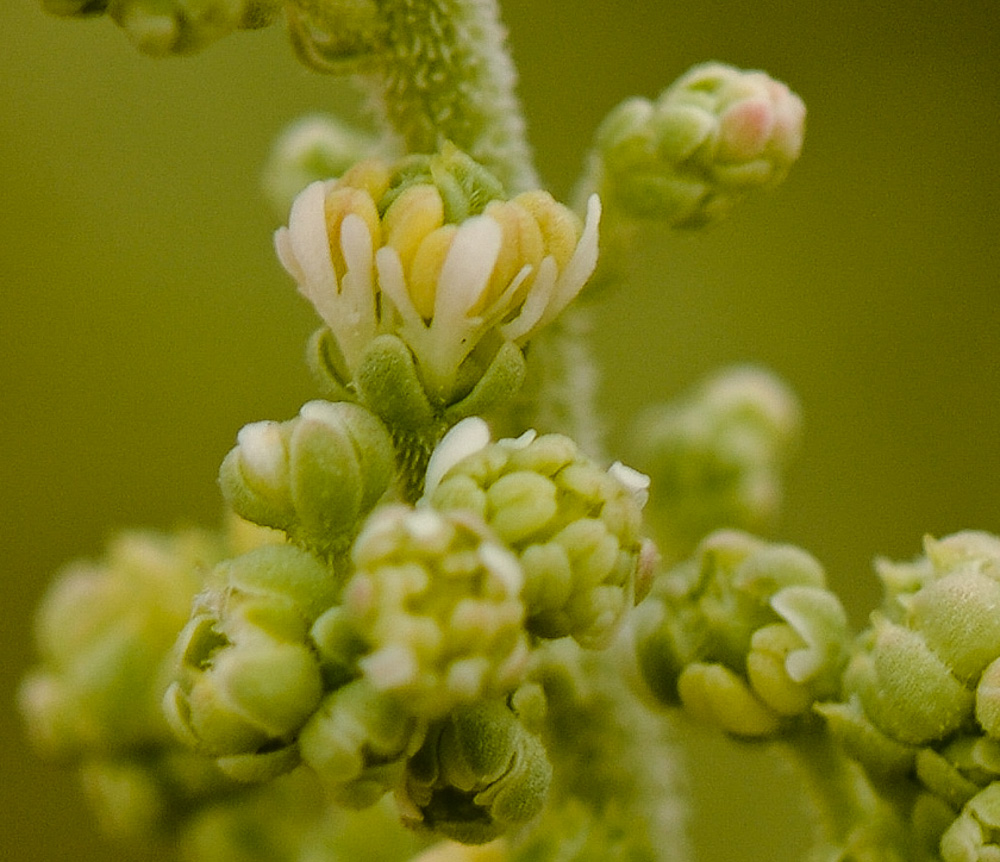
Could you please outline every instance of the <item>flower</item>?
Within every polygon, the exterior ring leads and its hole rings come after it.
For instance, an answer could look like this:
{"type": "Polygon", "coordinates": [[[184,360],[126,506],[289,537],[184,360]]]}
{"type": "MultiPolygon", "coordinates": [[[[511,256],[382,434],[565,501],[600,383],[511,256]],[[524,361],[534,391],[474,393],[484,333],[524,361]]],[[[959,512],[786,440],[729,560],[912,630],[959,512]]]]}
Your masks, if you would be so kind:
{"type": "Polygon", "coordinates": [[[596,265],[600,203],[595,195],[589,200],[585,224],[543,190],[530,191],[504,201],[496,178],[452,147],[438,156],[422,157],[415,170],[412,156],[391,168],[375,160],[359,163],[338,180],[315,182],[302,191],[293,204],[288,226],[278,230],[274,239],[280,261],[329,328],[339,350],[345,384],[353,379],[368,346],[379,333],[397,334],[413,354],[422,384],[433,403],[446,406],[474,385],[457,379],[463,362],[481,345],[494,352],[504,340],[521,346],[560,313],[580,291],[596,265]]]}

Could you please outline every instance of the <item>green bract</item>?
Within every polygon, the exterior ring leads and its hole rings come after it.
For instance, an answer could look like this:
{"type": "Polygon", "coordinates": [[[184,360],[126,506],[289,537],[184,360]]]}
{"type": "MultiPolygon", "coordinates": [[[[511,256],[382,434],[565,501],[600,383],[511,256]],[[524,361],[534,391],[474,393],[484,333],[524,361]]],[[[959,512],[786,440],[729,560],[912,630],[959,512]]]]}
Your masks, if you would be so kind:
{"type": "Polygon", "coordinates": [[[525,729],[505,705],[494,700],[457,708],[448,718],[431,726],[423,745],[410,761],[398,796],[404,821],[415,827],[429,828],[466,844],[486,843],[512,828],[526,824],[542,810],[552,771],[540,741],[525,729]]]}

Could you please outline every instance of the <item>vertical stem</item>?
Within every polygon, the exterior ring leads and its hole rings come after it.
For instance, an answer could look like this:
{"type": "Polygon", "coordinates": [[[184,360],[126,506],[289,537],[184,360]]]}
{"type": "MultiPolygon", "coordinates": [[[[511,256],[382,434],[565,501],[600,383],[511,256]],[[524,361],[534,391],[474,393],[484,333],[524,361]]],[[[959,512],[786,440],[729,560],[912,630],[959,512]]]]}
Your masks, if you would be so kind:
{"type": "Polygon", "coordinates": [[[511,194],[537,185],[520,106],[515,94],[516,72],[505,46],[506,33],[500,21],[496,0],[382,0],[380,10],[385,19],[388,47],[381,64],[385,118],[402,137],[409,152],[435,152],[448,140],[494,172],[511,194]]]}

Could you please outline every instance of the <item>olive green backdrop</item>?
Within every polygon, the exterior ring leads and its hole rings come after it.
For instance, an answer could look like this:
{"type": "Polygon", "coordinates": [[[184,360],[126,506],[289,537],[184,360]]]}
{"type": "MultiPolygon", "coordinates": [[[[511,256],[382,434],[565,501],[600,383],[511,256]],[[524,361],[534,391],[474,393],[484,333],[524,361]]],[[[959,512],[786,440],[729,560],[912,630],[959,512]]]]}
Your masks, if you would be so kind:
{"type": "MultiPolygon", "coordinates": [[[[877,596],[869,562],[876,553],[908,558],[919,551],[921,537],[968,527],[1000,530],[1000,302],[1000,4],[990,0],[811,3],[761,0],[657,3],[602,0],[509,0],[505,9],[539,167],[555,192],[566,195],[580,167],[590,133],[607,110],[628,94],[654,95],[691,64],[712,58],[768,70],[802,94],[810,108],[805,154],[785,186],[706,234],[651,238],[632,263],[632,285],[602,307],[596,345],[608,370],[603,395],[615,447],[639,405],[671,395],[722,363],[752,359],[766,363],[788,379],[803,399],[808,424],[780,534],[817,554],[860,624],[877,596]]],[[[297,66],[279,28],[232,37],[194,58],[157,62],[139,56],[109,21],[69,22],[45,16],[31,0],[0,0],[0,469],[3,662],[0,699],[0,858],[15,860],[108,860],[122,858],[97,835],[74,782],[27,749],[12,705],[16,683],[31,659],[30,614],[53,570],[76,555],[97,555],[114,527],[216,522],[220,508],[214,471],[243,423],[262,418],[288,419],[314,393],[300,354],[315,320],[273,258],[269,236],[277,222],[259,195],[257,179],[271,140],[287,121],[310,109],[353,111],[361,101],[346,83],[316,76],[297,66]]],[[[762,753],[700,741],[692,749],[702,860],[796,860],[803,819],[794,783],[762,753]]]]}

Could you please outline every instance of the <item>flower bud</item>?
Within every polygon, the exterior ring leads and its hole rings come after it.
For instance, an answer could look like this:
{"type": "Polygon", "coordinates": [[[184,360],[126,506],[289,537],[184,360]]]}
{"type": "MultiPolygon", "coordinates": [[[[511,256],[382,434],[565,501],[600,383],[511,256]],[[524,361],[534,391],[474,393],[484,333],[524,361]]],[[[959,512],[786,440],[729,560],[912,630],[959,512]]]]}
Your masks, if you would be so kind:
{"type": "Polygon", "coordinates": [[[517,559],[507,552],[476,519],[463,515],[441,514],[433,510],[393,506],[375,510],[352,548],[356,572],[345,588],[342,606],[370,651],[358,663],[375,690],[398,695],[413,714],[429,718],[442,715],[460,703],[472,701],[493,693],[508,693],[522,680],[528,647],[522,626],[525,611],[519,597],[523,578],[517,559]]]}
{"type": "Polygon", "coordinates": [[[282,216],[287,213],[296,195],[312,182],[342,175],[354,164],[370,153],[376,146],[376,139],[330,115],[310,114],[296,120],[283,130],[274,144],[264,172],[264,188],[271,203],[282,216]]]}
{"type": "Polygon", "coordinates": [[[397,784],[405,766],[406,758],[418,748],[422,739],[417,720],[396,698],[377,691],[363,678],[352,681],[327,696],[299,733],[299,747],[303,761],[316,772],[333,801],[338,804],[357,809],[369,807],[397,784]]]}
{"type": "Polygon", "coordinates": [[[483,701],[476,704],[458,708],[449,716],[431,727],[423,746],[410,760],[405,777],[397,796],[404,822],[411,826],[430,829],[465,844],[485,844],[512,828],[523,825],[536,816],[544,804],[552,771],[541,742],[526,730],[501,701],[483,701]]]}
{"type": "Polygon", "coordinates": [[[785,86],[761,72],[746,72],[714,62],[694,67],[663,92],[655,102],[632,97],[610,113],[597,132],[596,148],[602,167],[601,193],[628,217],[661,219],[676,227],[697,227],[725,216],[750,190],[778,185],[798,157],[802,145],[805,111],[802,101],[785,86]]]}
{"type": "Polygon", "coordinates": [[[795,397],[781,381],[762,369],[740,367],[729,369],[703,383],[690,394],[675,401],[649,409],[640,418],[633,438],[637,464],[652,477],[650,506],[656,511],[663,531],[658,537],[663,552],[676,557],[685,557],[702,537],[721,526],[760,531],[774,524],[782,503],[782,474],[798,438],[801,414],[795,397]]]}
{"type": "MultiPolygon", "coordinates": [[[[648,561],[640,534],[646,478],[620,464],[605,471],[581,453],[571,439],[558,435],[534,436],[530,434],[516,440],[501,440],[446,466],[440,456],[435,460],[427,500],[441,510],[470,511],[481,517],[519,557],[525,580],[522,597],[527,609],[527,629],[540,637],[555,638],[570,635],[586,647],[606,644],[634,602],[640,565],[648,561]]],[[[447,438],[438,449],[446,452],[450,445],[447,438]]]]}
{"type": "Polygon", "coordinates": [[[220,469],[220,483],[228,502],[239,515],[255,523],[285,531],[292,540],[325,556],[347,547],[361,521],[387,489],[395,475],[395,456],[391,439],[378,418],[360,406],[345,402],[312,401],[303,406],[298,417],[285,423],[259,422],[245,426],[239,433],[237,446],[226,456],[220,469]]]}
{"type": "Polygon", "coordinates": [[[967,802],[959,815],[941,838],[940,849],[943,862],[986,862],[991,859],[1000,858],[1000,782],[994,782],[967,802]]]}
{"type": "Polygon", "coordinates": [[[737,531],[720,531],[704,539],[696,556],[658,581],[650,600],[637,612],[636,645],[640,670],[652,693],[665,704],[681,703],[698,718],[739,736],[765,736],[777,733],[788,719],[808,713],[816,701],[837,695],[841,669],[845,661],[848,632],[846,616],[837,598],[825,588],[823,570],[811,556],[792,546],[770,545],[737,531]]]}
{"type": "Polygon", "coordinates": [[[307,553],[288,545],[266,546],[220,565],[213,574],[213,586],[199,598],[190,621],[177,641],[178,675],[164,696],[164,709],[177,736],[211,757],[219,758],[220,766],[245,780],[263,780],[294,766],[298,757],[292,747],[295,735],[316,708],[323,692],[322,672],[308,634],[312,622],[336,599],[336,583],[329,569],[307,553]]]}

